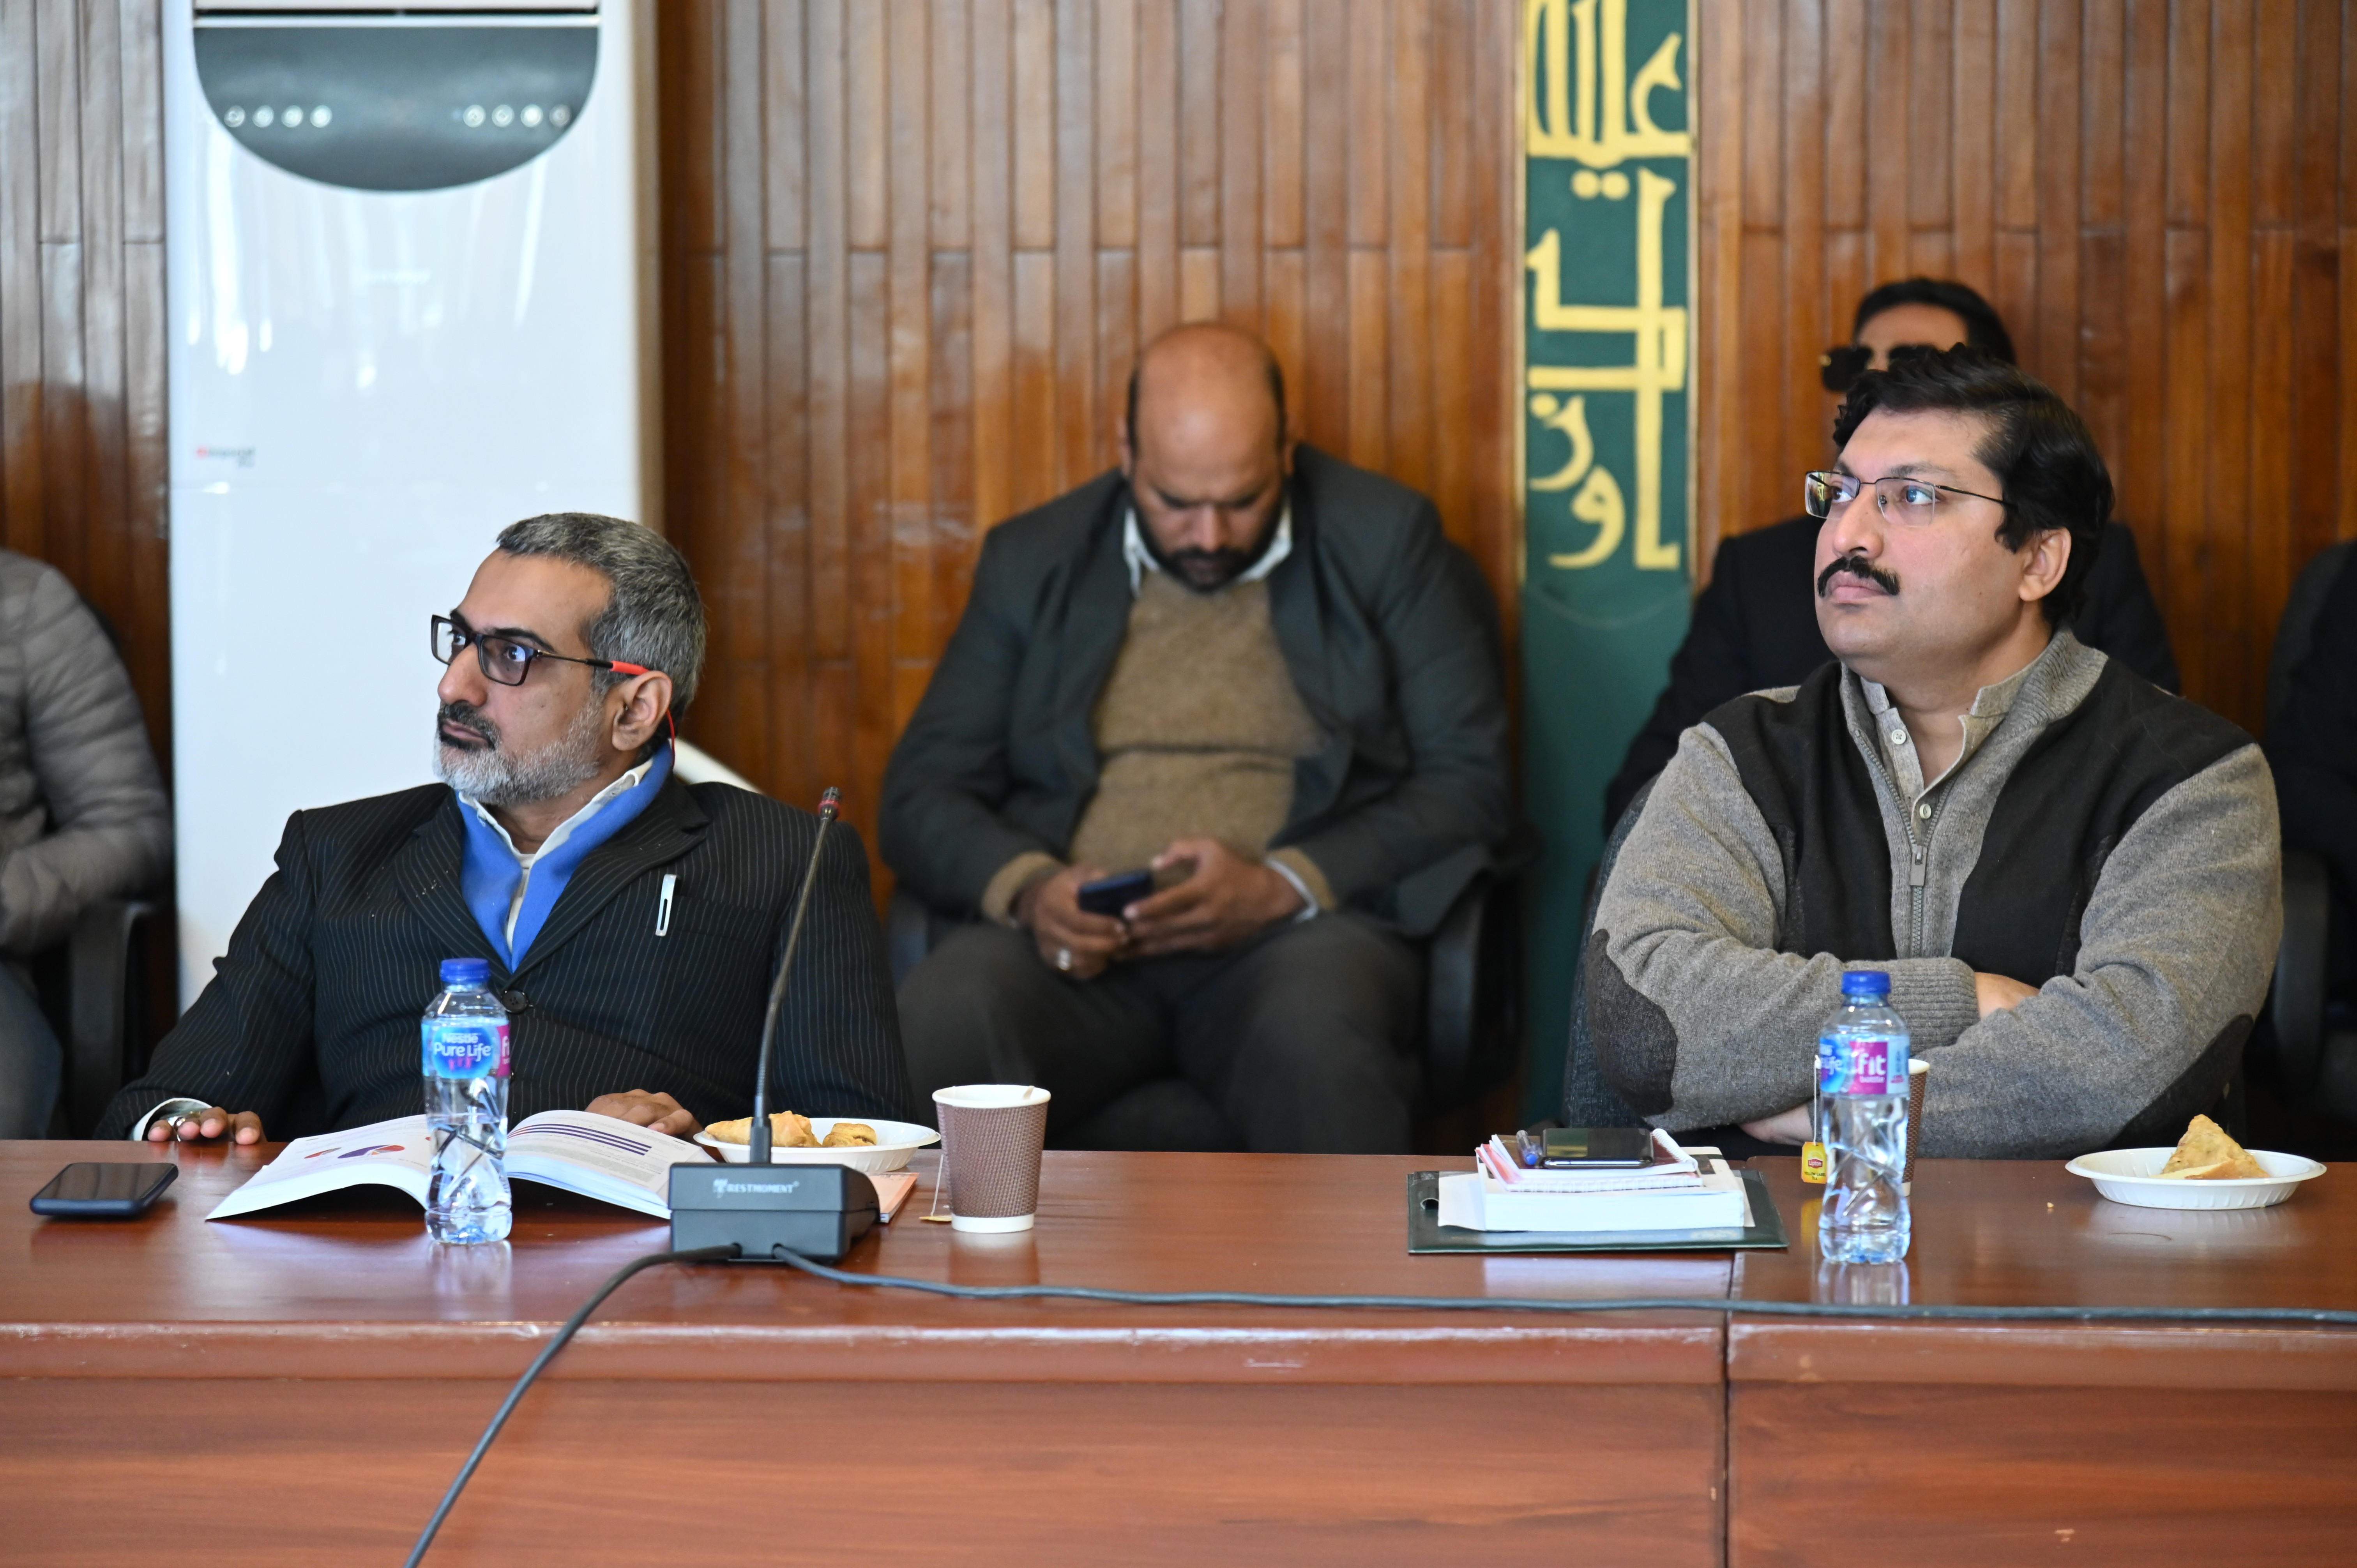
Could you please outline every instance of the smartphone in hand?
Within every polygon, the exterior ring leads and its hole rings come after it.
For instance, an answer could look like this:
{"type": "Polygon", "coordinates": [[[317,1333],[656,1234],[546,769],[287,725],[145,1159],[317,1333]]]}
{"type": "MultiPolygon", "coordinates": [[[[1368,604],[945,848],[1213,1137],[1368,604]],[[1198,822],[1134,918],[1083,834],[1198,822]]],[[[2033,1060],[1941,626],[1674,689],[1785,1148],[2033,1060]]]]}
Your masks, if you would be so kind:
{"type": "Polygon", "coordinates": [[[1151,895],[1156,889],[1156,876],[1150,869],[1137,869],[1083,884],[1077,891],[1078,907],[1084,912],[1119,919],[1127,907],[1151,895]]]}

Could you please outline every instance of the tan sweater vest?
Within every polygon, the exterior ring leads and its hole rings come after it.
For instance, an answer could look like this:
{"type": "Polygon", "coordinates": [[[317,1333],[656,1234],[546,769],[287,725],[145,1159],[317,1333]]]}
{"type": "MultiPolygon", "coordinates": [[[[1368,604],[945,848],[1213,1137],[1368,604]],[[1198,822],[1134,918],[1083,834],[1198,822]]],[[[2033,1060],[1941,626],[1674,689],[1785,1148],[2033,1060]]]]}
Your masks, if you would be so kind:
{"type": "Polygon", "coordinates": [[[1147,572],[1134,603],[1124,642],[1092,716],[1100,761],[1100,783],[1074,833],[1070,860],[1117,872],[1142,867],[1178,837],[1216,838],[1243,858],[1259,860],[1290,813],[1295,760],[1318,750],[1323,736],[1294,685],[1272,624],[1266,582],[1240,583],[1212,594],[1197,594],[1162,572],[1147,572]]]}

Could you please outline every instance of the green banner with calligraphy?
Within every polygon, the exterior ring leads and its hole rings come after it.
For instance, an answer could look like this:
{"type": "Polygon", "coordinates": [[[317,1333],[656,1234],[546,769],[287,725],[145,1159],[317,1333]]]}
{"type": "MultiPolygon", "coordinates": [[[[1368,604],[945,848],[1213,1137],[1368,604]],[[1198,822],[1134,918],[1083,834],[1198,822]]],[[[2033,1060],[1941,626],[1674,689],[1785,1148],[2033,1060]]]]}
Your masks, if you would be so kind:
{"type": "Polygon", "coordinates": [[[1528,1112],[1533,1118],[1556,1112],[1585,883],[1601,850],[1603,792],[1661,690],[1690,612],[1692,140],[1688,0],[1524,0],[1522,44],[1525,264],[1523,300],[1524,566],[1522,607],[1523,803],[1547,843],[1531,893],[1528,1112]]]}

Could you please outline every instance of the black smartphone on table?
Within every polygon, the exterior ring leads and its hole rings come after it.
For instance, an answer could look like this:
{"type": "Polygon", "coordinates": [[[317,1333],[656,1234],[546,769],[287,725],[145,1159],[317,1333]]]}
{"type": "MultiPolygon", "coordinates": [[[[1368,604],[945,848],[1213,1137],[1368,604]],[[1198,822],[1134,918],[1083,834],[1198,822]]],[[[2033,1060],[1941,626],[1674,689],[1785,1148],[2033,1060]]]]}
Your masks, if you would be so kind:
{"type": "Polygon", "coordinates": [[[1076,893],[1080,909],[1092,914],[1118,918],[1127,907],[1151,895],[1156,889],[1156,875],[1149,869],[1139,869],[1113,875],[1082,885],[1076,893]]]}
{"type": "Polygon", "coordinates": [[[1535,1165],[1546,1169],[1591,1169],[1637,1168],[1655,1161],[1657,1148],[1650,1128],[1548,1128],[1537,1141],[1535,1165]]]}
{"type": "Polygon", "coordinates": [[[177,1179],[178,1166],[167,1161],[142,1162],[77,1162],[68,1165],[29,1201],[33,1213],[62,1218],[128,1218],[145,1211],[177,1179]]]}

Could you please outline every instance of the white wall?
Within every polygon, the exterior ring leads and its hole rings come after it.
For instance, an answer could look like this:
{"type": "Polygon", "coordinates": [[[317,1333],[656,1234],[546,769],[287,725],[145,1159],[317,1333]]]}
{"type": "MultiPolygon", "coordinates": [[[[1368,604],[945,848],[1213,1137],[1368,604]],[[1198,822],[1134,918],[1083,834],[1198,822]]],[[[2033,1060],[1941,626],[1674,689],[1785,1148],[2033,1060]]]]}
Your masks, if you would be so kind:
{"type": "Polygon", "coordinates": [[[173,0],[165,36],[170,283],[171,579],[182,1005],[192,1000],[264,876],[289,812],[428,782],[436,666],[427,653],[427,618],[455,605],[500,526],[556,509],[642,517],[634,43],[628,0],[604,0],[595,85],[565,137],[529,164],[465,188],[418,192],[361,191],[312,182],[274,166],[231,139],[197,81],[189,0],[173,0]]]}

